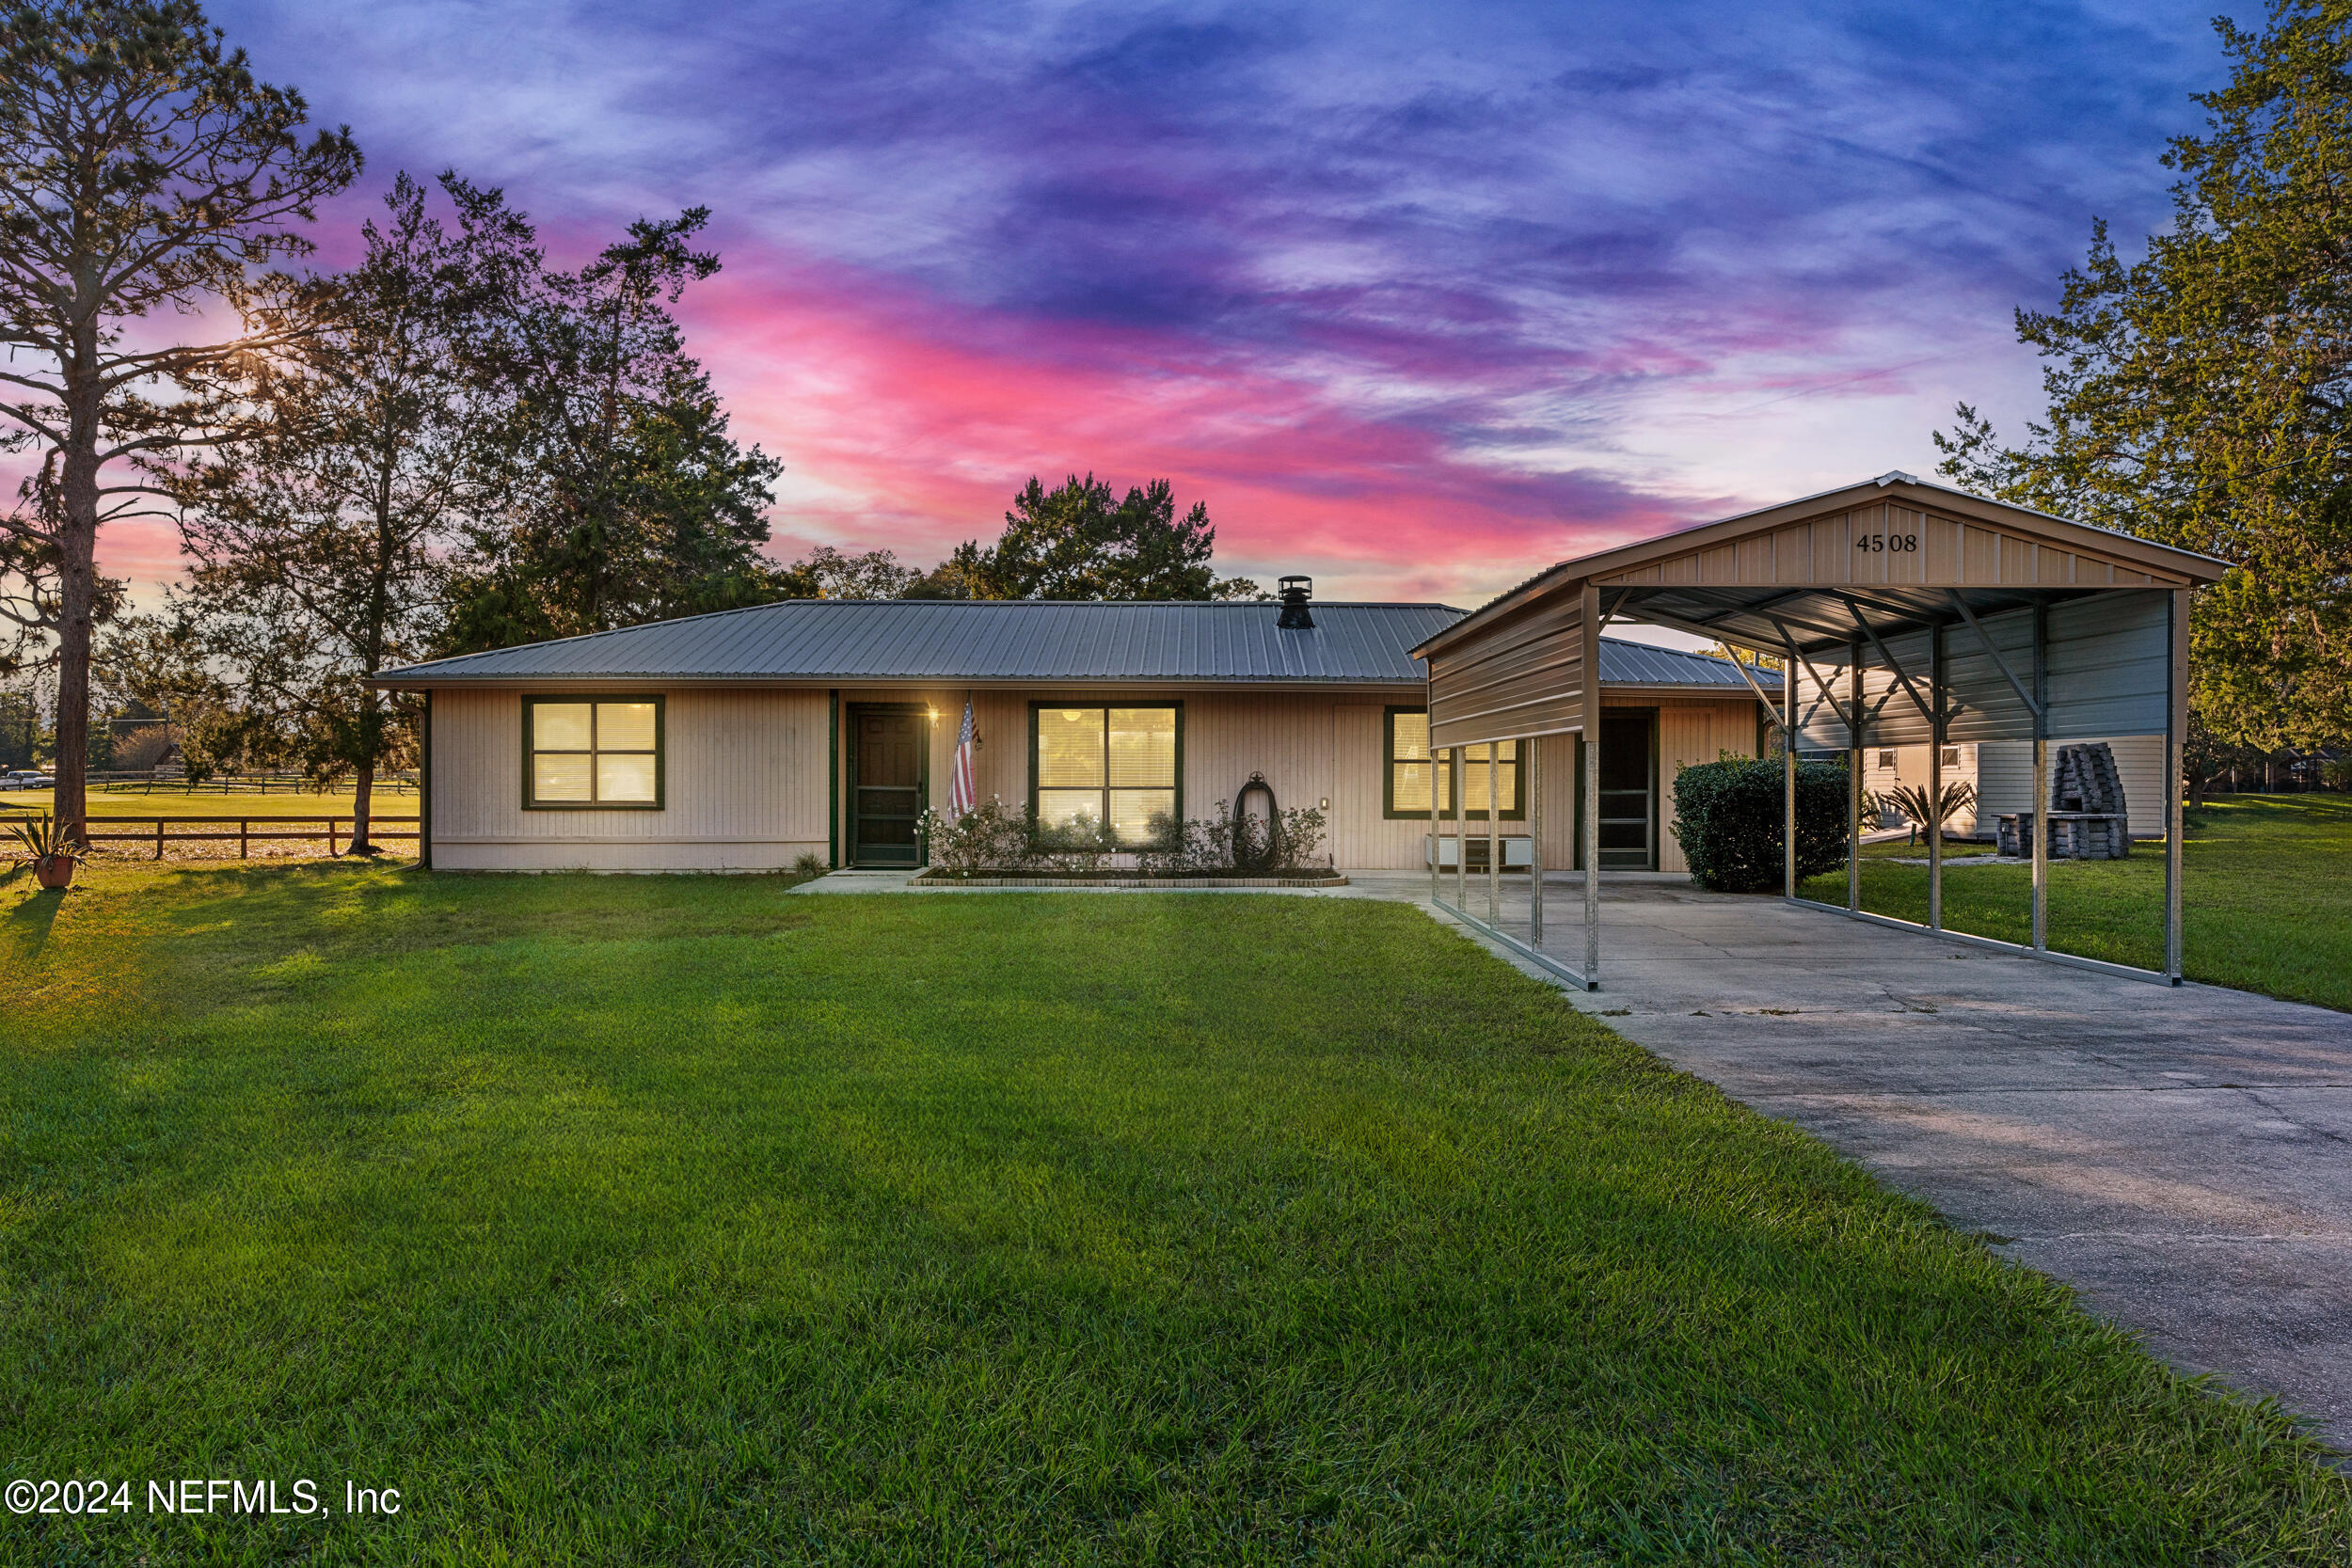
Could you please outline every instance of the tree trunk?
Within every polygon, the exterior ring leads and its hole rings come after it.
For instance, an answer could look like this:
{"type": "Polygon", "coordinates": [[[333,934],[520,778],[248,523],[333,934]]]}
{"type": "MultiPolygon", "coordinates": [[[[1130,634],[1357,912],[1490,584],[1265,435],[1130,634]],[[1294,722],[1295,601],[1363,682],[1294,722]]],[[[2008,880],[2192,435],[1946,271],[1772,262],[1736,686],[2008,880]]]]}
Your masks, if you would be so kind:
{"type": "Polygon", "coordinates": [[[86,831],[90,720],[90,673],[95,600],[94,551],[99,502],[94,429],[86,445],[79,439],[64,454],[59,496],[62,513],[58,531],[60,593],[59,661],[53,812],[63,831],[78,840],[86,831]]]}
{"type": "Polygon", "coordinates": [[[357,770],[354,828],[351,844],[346,853],[366,855],[374,853],[369,835],[374,767],[371,762],[361,764],[357,770]]]}

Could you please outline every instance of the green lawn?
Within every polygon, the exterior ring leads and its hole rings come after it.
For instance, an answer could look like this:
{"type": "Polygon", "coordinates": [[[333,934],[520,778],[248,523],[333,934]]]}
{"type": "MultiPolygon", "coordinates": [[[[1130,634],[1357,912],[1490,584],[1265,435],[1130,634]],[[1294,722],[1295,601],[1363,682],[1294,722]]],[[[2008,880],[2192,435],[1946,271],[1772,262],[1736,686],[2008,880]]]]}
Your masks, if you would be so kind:
{"type": "MultiPolygon", "coordinates": [[[[2222,797],[2193,814],[2185,840],[2184,961],[2189,978],[2352,1010],[2352,796],[2316,794],[2222,797]]],[[[2050,943],[2060,951],[2148,968],[2162,968],[2163,845],[2142,844],[2123,862],[2051,863],[2050,943]]],[[[1953,929],[2016,942],[2030,941],[2030,869],[2022,865],[1947,867],[1946,923],[1953,929]]],[[[1897,844],[1866,847],[1862,880],[1864,909],[1916,922],[1926,919],[1927,867],[1888,863],[1892,855],[1923,856],[1925,848],[1897,844]]],[[[1847,880],[1843,869],[1804,884],[1806,895],[1843,906],[1847,880]]]]}
{"type": "Polygon", "coordinates": [[[398,864],[158,868],[115,863],[66,896],[0,884],[14,998],[0,1082],[0,1470],[45,1477],[308,1479],[339,1509],[345,1482],[401,1490],[396,1519],[0,1518],[4,1561],[776,1562],[1731,1560],[2336,1563],[2352,1557],[2352,1489],[2281,1417],[2180,1381],[2069,1300],[1808,1140],[1676,1073],[1408,907],[1214,895],[798,898],[766,878],[428,877],[398,864]]]}

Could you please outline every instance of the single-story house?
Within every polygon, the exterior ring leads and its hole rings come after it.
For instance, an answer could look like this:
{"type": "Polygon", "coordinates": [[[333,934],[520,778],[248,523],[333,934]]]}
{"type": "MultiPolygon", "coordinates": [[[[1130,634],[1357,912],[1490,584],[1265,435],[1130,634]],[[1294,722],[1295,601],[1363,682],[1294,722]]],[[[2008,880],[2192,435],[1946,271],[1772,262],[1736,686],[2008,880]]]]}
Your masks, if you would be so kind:
{"type": "MultiPolygon", "coordinates": [[[[943,809],[966,704],[975,721],[977,796],[1033,805],[1048,823],[1085,814],[1133,844],[1154,816],[1205,817],[1261,774],[1281,807],[1318,807],[1327,817],[1329,857],[1343,869],[1424,866],[1434,778],[1428,742],[1426,672],[1411,650],[1467,613],[1437,603],[1309,603],[1301,588],[1292,603],[790,601],[438,660],[387,673],[380,685],[426,694],[421,853],[430,866],[453,869],[766,870],[813,855],[834,866],[917,866],[925,852],[914,824],[924,808],[943,809]]],[[[1766,710],[1742,671],[1726,659],[1602,639],[1601,856],[1604,868],[1684,870],[1671,829],[1671,779],[1678,765],[1764,751],[1766,710]]],[[[1539,741],[1546,865],[1576,866],[1581,740],[1562,735],[1539,741]]],[[[1507,741],[1496,760],[1502,833],[1525,821],[1526,755],[1507,741]]],[[[1464,801],[1470,821],[1486,821],[1488,771],[1483,748],[1470,754],[1464,801]]]]}

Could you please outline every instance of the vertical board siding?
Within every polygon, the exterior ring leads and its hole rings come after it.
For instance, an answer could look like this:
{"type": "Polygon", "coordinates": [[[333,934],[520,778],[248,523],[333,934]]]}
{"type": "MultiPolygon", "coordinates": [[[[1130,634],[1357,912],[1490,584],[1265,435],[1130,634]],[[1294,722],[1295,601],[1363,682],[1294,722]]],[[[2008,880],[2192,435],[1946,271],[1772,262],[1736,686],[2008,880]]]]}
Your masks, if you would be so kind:
{"type": "Polygon", "coordinates": [[[1543,844],[1542,856],[1545,866],[1555,871],[1579,869],[1581,849],[1576,832],[1576,802],[1580,756],[1577,736],[1551,736],[1539,740],[1541,770],[1543,844]]]}
{"type": "Polygon", "coordinates": [[[1664,872],[1688,872],[1688,863],[1676,834],[1675,777],[1680,767],[1718,761],[1724,752],[1743,758],[1756,756],[1757,715],[1753,698],[1743,702],[1710,698],[1679,698],[1615,697],[1604,690],[1604,709],[1614,706],[1654,707],[1657,711],[1658,797],[1655,805],[1659,823],[1658,869],[1664,872]]]}
{"type": "MultiPolygon", "coordinates": [[[[1231,805],[1253,773],[1262,774],[1279,809],[1314,808],[1334,796],[1334,699],[1311,695],[1194,694],[1185,697],[1183,734],[1183,811],[1187,817],[1207,817],[1231,805]]],[[[1373,774],[1372,820],[1378,820],[1379,734],[1375,731],[1370,745],[1347,764],[1373,774]]],[[[1327,831],[1326,852],[1335,846],[1327,831]]]]}
{"type": "Polygon", "coordinates": [[[1891,501],[1866,504],[1710,546],[1601,578],[1608,585],[1767,586],[1976,585],[2057,586],[2095,585],[2154,586],[2159,579],[2144,570],[2090,548],[2068,549],[2007,531],[1891,501]],[[1916,549],[1858,548],[1855,542],[1888,535],[1916,539],[1916,549]]]}
{"type": "Polygon", "coordinates": [[[522,805],[522,693],[441,689],[435,693],[436,744],[433,805],[437,863],[453,868],[756,869],[787,867],[801,853],[825,851],[827,707],[824,692],[680,690],[664,694],[664,808],[657,811],[527,810],[522,805]]]}
{"type": "MultiPolygon", "coordinates": [[[[437,862],[453,869],[771,869],[787,867],[802,853],[826,853],[828,700],[825,690],[666,692],[665,809],[659,811],[525,811],[521,805],[521,693],[442,689],[436,693],[433,799],[437,862]]],[[[1386,707],[1421,705],[1420,690],[1402,691],[1387,701],[1357,695],[1179,691],[972,691],[978,792],[1020,810],[1029,800],[1028,717],[1032,699],[1086,705],[1183,705],[1183,811],[1198,818],[1228,807],[1252,772],[1262,773],[1282,807],[1315,807],[1328,800],[1327,851],[1343,869],[1422,868],[1427,819],[1385,816],[1386,707]]],[[[1661,815],[1671,819],[1671,770],[1678,762],[1712,760],[1719,749],[1753,752],[1756,717],[1752,698],[1626,698],[1627,703],[1661,709],[1661,815]]],[[[858,702],[922,704],[936,712],[930,747],[932,806],[943,810],[966,692],[841,688],[843,721],[858,702]]],[[[1576,740],[1568,735],[1542,739],[1546,864],[1562,869],[1574,864],[1576,740]]],[[[1661,847],[1668,869],[1682,865],[1669,828],[1661,847]]],[[[848,745],[842,746],[841,803],[848,811],[848,745]]],[[[1527,832],[1525,821],[1505,821],[1505,833],[1527,832]]]]}
{"type": "MultiPolygon", "coordinates": [[[[1892,768],[1881,765],[1882,747],[1871,747],[1866,755],[1864,785],[1866,792],[1878,793],[1902,784],[1925,788],[1929,781],[1929,745],[1914,744],[1893,748],[1896,762],[1892,768]]],[[[1949,743],[1959,757],[1943,768],[1943,782],[1947,789],[1963,784],[1980,787],[1979,758],[1982,748],[1973,743],[1949,743]]],[[[1979,832],[1979,809],[1971,808],[1957,811],[1947,820],[1947,832],[1955,837],[1972,837],[1979,832]]],[[[1982,816],[1984,836],[1991,836],[1994,826],[1990,816],[1982,816]]],[[[2017,787],[2023,791],[2022,776],[2017,787]]]]}

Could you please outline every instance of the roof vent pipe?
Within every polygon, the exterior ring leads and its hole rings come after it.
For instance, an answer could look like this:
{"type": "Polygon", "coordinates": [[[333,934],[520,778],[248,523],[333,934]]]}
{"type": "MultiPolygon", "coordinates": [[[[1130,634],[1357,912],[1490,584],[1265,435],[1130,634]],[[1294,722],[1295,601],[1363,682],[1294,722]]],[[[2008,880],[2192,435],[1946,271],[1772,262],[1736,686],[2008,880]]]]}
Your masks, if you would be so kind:
{"type": "Polygon", "coordinates": [[[1311,591],[1311,578],[1305,576],[1285,576],[1279,579],[1279,600],[1282,605],[1277,626],[1281,629],[1312,629],[1315,624],[1309,608],[1311,591]]]}

